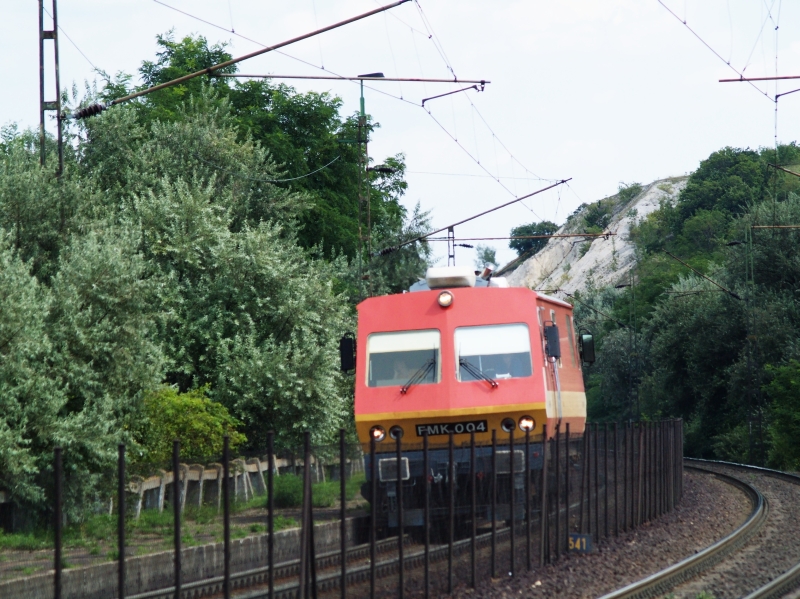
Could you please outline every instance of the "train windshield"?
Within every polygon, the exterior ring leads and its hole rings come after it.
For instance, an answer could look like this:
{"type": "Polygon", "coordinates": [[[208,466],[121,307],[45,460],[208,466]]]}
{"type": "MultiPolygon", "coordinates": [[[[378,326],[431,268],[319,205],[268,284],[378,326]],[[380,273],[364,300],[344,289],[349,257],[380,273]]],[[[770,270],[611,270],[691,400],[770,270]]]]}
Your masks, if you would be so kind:
{"type": "Polygon", "coordinates": [[[527,324],[505,324],[501,325],[478,326],[457,328],[455,334],[457,377],[459,381],[472,381],[487,377],[491,379],[503,379],[529,377],[532,373],[532,368],[529,330],[527,324]]]}
{"type": "Polygon", "coordinates": [[[422,330],[385,333],[370,334],[367,341],[368,365],[367,382],[368,387],[403,386],[414,380],[414,384],[431,384],[440,382],[440,332],[436,330],[422,330]]]}

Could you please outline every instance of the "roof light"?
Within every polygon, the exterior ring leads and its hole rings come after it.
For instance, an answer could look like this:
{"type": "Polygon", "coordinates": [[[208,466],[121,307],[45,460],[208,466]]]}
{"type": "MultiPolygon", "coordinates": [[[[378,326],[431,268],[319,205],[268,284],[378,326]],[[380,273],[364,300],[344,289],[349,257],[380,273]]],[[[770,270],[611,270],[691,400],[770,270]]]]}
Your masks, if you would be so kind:
{"type": "Polygon", "coordinates": [[[446,308],[452,305],[454,297],[452,293],[448,291],[444,291],[439,294],[437,301],[441,307],[446,308]]]}

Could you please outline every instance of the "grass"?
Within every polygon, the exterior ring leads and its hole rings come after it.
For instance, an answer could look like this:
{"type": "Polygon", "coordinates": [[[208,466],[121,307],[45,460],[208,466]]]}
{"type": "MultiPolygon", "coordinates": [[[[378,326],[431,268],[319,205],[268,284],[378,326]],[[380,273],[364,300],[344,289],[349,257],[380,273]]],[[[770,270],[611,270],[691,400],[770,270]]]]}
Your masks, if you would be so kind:
{"type": "MultiPolygon", "coordinates": [[[[98,514],[89,517],[82,522],[68,525],[63,530],[64,547],[68,549],[85,548],[90,556],[104,555],[109,560],[117,560],[117,551],[110,544],[116,545],[117,515],[98,514]]],[[[221,535],[221,513],[213,506],[187,506],[182,517],[186,527],[182,539],[185,546],[194,546],[221,535]]],[[[157,537],[156,543],[171,544],[173,532],[173,516],[171,510],[166,509],[161,512],[154,510],[143,510],[138,520],[130,518],[126,521],[126,534],[129,543],[133,545],[144,537],[157,537]]],[[[0,531],[0,551],[34,551],[53,549],[53,532],[47,528],[30,532],[8,534],[0,531]]],[[[275,478],[275,505],[279,508],[297,508],[302,504],[302,477],[286,474],[275,478]]],[[[312,494],[313,504],[316,508],[331,507],[338,501],[340,490],[339,480],[313,484],[312,494]]],[[[232,514],[239,514],[251,510],[266,510],[266,497],[257,496],[246,502],[232,502],[231,509],[232,514]]],[[[253,523],[248,525],[232,527],[231,534],[232,538],[242,538],[252,534],[262,534],[266,532],[266,523],[253,523]]],[[[346,484],[346,497],[351,501],[358,493],[366,477],[361,474],[348,480],[346,484]]],[[[298,525],[295,519],[277,514],[274,520],[275,532],[298,525]]],[[[148,550],[143,547],[137,547],[137,555],[148,550]]]]}
{"type": "Polygon", "coordinates": [[[21,533],[7,534],[0,532],[0,549],[4,549],[24,551],[34,551],[53,547],[53,538],[48,534],[26,533],[21,533]]]}
{"type": "MultiPolygon", "coordinates": [[[[280,508],[287,508],[300,507],[302,502],[303,484],[302,477],[291,474],[284,474],[274,479],[275,499],[275,507],[280,508]]],[[[340,481],[328,481],[312,484],[312,503],[314,507],[324,508],[334,506],[339,497],[340,491],[340,481]]],[[[359,491],[362,483],[366,480],[364,473],[346,480],[346,497],[351,501],[359,491]]]]}

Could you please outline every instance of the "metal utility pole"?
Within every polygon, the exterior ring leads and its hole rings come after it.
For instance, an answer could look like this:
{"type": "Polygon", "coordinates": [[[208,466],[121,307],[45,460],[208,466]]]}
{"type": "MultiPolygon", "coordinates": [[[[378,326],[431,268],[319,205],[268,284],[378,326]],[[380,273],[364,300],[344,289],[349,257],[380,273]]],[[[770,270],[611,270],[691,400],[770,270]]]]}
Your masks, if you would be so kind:
{"type": "Polygon", "coordinates": [[[52,0],[52,17],[53,25],[52,30],[46,30],[44,22],[45,13],[44,0],[38,0],[39,10],[39,71],[40,87],[40,163],[43,167],[46,161],[45,150],[45,112],[50,111],[56,112],[58,153],[58,166],[55,174],[60,177],[63,171],[63,145],[60,88],[59,58],[58,41],[57,0],[52,0]],[[55,91],[56,97],[55,101],[45,101],[45,40],[53,40],[55,80],[55,91]]]}

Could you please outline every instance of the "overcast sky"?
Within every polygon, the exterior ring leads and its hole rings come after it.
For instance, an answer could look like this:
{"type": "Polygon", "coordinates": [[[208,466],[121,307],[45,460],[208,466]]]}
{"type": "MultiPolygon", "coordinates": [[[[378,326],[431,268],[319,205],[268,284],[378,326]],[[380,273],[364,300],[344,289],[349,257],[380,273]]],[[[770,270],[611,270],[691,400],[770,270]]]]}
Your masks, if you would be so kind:
{"type": "MultiPolygon", "coordinates": [[[[646,182],[690,172],[710,153],[724,146],[756,148],[775,144],[775,94],[800,88],[800,81],[758,83],[760,91],[745,83],[717,83],[718,79],[738,76],[725,62],[746,76],[800,75],[800,3],[777,0],[662,0],[680,19],[676,19],[658,0],[493,0],[420,0],[284,49],[292,57],[271,53],[240,64],[241,73],[310,75],[325,74],[319,67],[344,76],[381,71],[388,77],[453,77],[491,80],[482,94],[473,90],[420,104],[421,100],[465,85],[377,83],[365,92],[367,109],[381,125],[368,148],[375,161],[400,152],[406,154],[409,189],[404,203],[429,209],[438,228],[550,184],[550,180],[572,177],[569,184],[455,229],[458,237],[507,236],[512,226],[543,219],[560,223],[580,205],[615,193],[620,182],[646,182]],[[683,25],[682,20],[724,59],[719,58],[683,25]]],[[[95,80],[92,65],[107,72],[136,73],[141,61],[155,57],[155,35],[174,29],[176,37],[200,33],[211,42],[227,42],[234,57],[260,47],[238,35],[269,45],[375,8],[378,0],[163,0],[167,4],[227,29],[214,28],[152,0],[58,0],[59,24],[64,33],[60,39],[61,87],[95,80]]],[[[38,27],[37,2],[5,2],[1,30],[0,124],[38,125],[38,27]]],[[[777,138],[785,143],[798,138],[800,92],[779,99],[777,138]]],[[[358,85],[334,81],[293,81],[298,90],[328,91],[343,98],[345,114],[358,110],[358,85]]],[[[506,241],[495,241],[500,263],[514,257],[506,241]]],[[[473,263],[474,251],[458,249],[458,264],[473,263]]],[[[445,244],[437,244],[437,255],[446,256],[445,244]]],[[[50,68],[45,74],[53,90],[50,68]]]]}

